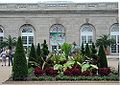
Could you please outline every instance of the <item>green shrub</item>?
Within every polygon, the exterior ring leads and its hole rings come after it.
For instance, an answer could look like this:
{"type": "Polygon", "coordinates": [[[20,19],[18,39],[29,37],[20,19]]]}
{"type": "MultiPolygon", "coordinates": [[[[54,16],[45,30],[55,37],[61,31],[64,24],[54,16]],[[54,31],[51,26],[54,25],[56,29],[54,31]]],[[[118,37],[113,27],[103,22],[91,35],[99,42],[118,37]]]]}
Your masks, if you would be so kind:
{"type": "Polygon", "coordinates": [[[40,46],[40,44],[38,42],[36,53],[37,58],[37,62],[42,69],[43,60],[42,59],[42,52],[40,46]]]}
{"type": "Polygon", "coordinates": [[[42,48],[43,56],[42,56],[45,62],[47,56],[49,53],[48,46],[46,42],[46,41],[45,39],[43,45],[42,43],[42,48]]]}
{"type": "Polygon", "coordinates": [[[28,75],[28,71],[27,62],[24,51],[23,44],[21,38],[22,37],[18,37],[17,46],[16,44],[16,49],[14,57],[14,61],[12,69],[13,73],[13,80],[24,80],[28,75]]]}
{"type": "Polygon", "coordinates": [[[87,42],[86,44],[85,51],[85,56],[89,57],[90,59],[91,55],[91,51],[89,46],[87,42]]]}
{"type": "Polygon", "coordinates": [[[30,78],[34,81],[38,80],[38,77],[37,77],[30,78]]]}
{"type": "Polygon", "coordinates": [[[32,44],[29,56],[28,63],[28,67],[30,68],[32,63],[29,62],[33,61],[36,62],[37,59],[36,54],[36,53],[35,49],[34,44],[32,44]]]}
{"type": "Polygon", "coordinates": [[[107,68],[108,66],[106,55],[104,49],[102,45],[100,45],[98,54],[99,58],[99,62],[98,67],[101,68],[107,68]]]}

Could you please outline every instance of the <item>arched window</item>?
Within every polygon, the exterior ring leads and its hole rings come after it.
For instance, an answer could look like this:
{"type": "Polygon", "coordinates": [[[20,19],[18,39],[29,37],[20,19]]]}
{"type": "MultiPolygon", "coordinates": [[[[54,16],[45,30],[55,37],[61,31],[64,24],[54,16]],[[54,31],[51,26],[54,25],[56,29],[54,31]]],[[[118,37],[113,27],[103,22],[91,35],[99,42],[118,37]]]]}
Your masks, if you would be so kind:
{"type": "Polygon", "coordinates": [[[50,43],[51,49],[53,52],[54,49],[58,50],[60,45],[64,43],[65,41],[65,31],[64,27],[60,24],[55,24],[51,26],[50,30],[50,34],[49,39],[50,37],[50,43]]]}
{"type": "Polygon", "coordinates": [[[3,27],[1,25],[0,27],[0,42],[3,41],[4,35],[3,27]]]}
{"type": "Polygon", "coordinates": [[[33,26],[29,24],[24,24],[26,25],[21,26],[21,33],[23,44],[23,46],[27,48],[27,47],[31,46],[32,43],[34,43],[34,31],[33,26]]]}
{"type": "Polygon", "coordinates": [[[86,44],[86,43],[91,44],[93,41],[93,30],[94,28],[91,24],[87,23],[81,26],[80,35],[81,33],[80,38],[80,44],[83,44],[81,43],[86,44]]]}
{"type": "Polygon", "coordinates": [[[111,53],[119,53],[119,25],[120,24],[116,23],[112,25],[110,29],[110,32],[111,38],[115,39],[116,44],[115,42],[115,44],[111,46],[111,53]]]}

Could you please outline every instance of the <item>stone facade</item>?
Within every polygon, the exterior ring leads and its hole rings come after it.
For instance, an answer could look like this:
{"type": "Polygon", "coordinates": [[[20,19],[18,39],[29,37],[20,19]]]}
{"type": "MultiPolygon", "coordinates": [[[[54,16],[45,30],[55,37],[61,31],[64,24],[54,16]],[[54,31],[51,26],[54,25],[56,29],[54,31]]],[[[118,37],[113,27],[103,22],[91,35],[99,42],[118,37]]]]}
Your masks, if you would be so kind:
{"type": "MultiPolygon", "coordinates": [[[[80,29],[82,25],[88,22],[94,26],[94,32],[93,41],[95,41],[100,35],[105,34],[110,34],[110,28],[114,23],[118,23],[118,3],[113,2],[106,2],[104,3],[41,3],[27,4],[29,3],[24,4],[20,3],[8,4],[3,3],[5,4],[0,3],[0,25],[3,26],[4,33],[4,37],[5,36],[11,35],[17,37],[21,35],[21,31],[20,27],[25,24],[31,24],[34,28],[35,33],[34,34],[34,43],[36,44],[40,42],[41,43],[43,43],[44,39],[46,39],[48,43],[49,41],[49,31],[51,26],[55,24],[60,24],[64,26],[65,30],[65,41],[71,43],[75,42],[74,41],[79,45],[80,45],[80,29]]],[[[49,44],[49,48],[50,47],[50,43],[47,44],[49,44]]]]}

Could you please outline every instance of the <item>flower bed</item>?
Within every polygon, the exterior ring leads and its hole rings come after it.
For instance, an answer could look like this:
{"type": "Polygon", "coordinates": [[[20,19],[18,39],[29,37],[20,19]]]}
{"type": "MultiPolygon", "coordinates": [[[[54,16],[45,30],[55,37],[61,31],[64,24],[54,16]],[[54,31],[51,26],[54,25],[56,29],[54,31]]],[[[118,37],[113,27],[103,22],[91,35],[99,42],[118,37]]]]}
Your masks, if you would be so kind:
{"type": "Polygon", "coordinates": [[[47,76],[33,77],[32,76],[31,80],[38,81],[62,81],[60,80],[65,81],[85,81],[83,80],[88,81],[118,81],[119,79],[117,75],[112,75],[110,76],[57,76],[55,77],[47,76]]]}

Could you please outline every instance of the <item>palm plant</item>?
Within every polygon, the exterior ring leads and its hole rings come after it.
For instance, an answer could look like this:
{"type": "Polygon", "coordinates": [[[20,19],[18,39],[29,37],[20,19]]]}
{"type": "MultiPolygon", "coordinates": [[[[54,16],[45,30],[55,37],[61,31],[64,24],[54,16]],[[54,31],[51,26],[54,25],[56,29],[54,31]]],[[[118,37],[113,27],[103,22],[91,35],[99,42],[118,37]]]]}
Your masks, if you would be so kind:
{"type": "Polygon", "coordinates": [[[110,39],[110,35],[104,35],[100,36],[100,38],[96,40],[96,46],[98,47],[102,45],[107,52],[107,48],[112,45],[115,44],[115,39],[111,38],[110,39]]]}
{"type": "Polygon", "coordinates": [[[1,48],[6,47],[8,47],[8,49],[12,49],[12,47],[16,45],[16,37],[11,37],[11,35],[9,35],[9,36],[4,38],[4,39],[1,43],[1,48]]]}
{"type": "Polygon", "coordinates": [[[61,49],[65,54],[66,59],[68,59],[68,56],[70,52],[72,47],[71,44],[69,44],[65,42],[61,47],[61,49]]]}

